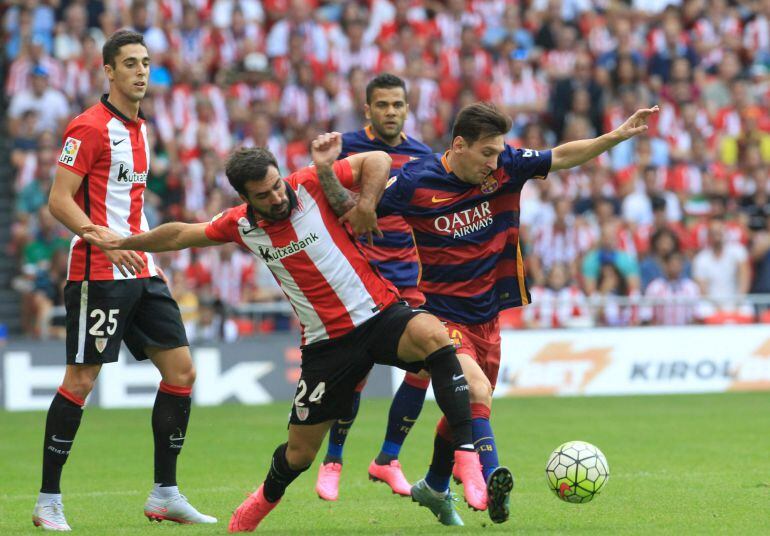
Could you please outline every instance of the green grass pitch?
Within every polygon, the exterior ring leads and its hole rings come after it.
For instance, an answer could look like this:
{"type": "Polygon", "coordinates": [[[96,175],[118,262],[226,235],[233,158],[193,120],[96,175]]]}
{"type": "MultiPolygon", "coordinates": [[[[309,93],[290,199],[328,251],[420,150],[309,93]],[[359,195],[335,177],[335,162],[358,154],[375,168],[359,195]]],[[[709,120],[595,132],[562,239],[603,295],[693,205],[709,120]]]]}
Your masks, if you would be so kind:
{"type": "MultiPolygon", "coordinates": [[[[346,448],[339,502],[325,503],[314,496],[315,465],[290,487],[282,503],[257,530],[266,534],[350,534],[531,533],[636,534],[770,534],[770,393],[737,393],[718,395],[662,396],[615,398],[543,398],[495,400],[493,419],[502,464],[510,466],[516,478],[510,522],[492,526],[485,513],[469,511],[463,502],[459,507],[465,528],[445,528],[407,498],[394,497],[384,485],[367,481],[366,466],[380,447],[389,401],[365,399],[346,448]],[[606,453],[611,473],[609,483],[592,503],[581,505],[562,503],[546,488],[544,466],[551,450],[566,440],[592,441],[606,453]]],[[[274,446],[284,440],[289,403],[258,407],[229,406],[194,409],[188,436],[179,464],[180,488],[200,510],[220,518],[215,526],[150,525],[142,515],[142,506],[152,480],[150,410],[87,410],[63,478],[65,512],[77,535],[153,534],[225,534],[231,510],[264,478],[274,446]]],[[[32,534],[31,513],[40,480],[41,443],[45,416],[44,412],[0,413],[0,534],[32,534]]],[[[432,431],[439,411],[429,402],[401,453],[406,476],[413,481],[423,476],[430,457],[432,431]]]]}

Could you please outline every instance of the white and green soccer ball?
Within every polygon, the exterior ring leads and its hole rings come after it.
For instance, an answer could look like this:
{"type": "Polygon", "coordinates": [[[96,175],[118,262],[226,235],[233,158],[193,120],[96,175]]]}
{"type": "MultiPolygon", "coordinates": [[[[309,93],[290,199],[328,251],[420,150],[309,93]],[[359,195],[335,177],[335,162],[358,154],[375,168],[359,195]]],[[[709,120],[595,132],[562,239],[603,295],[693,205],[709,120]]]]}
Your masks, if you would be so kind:
{"type": "Polygon", "coordinates": [[[603,453],[595,446],[589,443],[581,441],[571,441],[561,445],[551,453],[546,466],[546,477],[549,488],[562,500],[572,503],[583,503],[591,501],[604,487],[609,478],[609,466],[603,453]]]}

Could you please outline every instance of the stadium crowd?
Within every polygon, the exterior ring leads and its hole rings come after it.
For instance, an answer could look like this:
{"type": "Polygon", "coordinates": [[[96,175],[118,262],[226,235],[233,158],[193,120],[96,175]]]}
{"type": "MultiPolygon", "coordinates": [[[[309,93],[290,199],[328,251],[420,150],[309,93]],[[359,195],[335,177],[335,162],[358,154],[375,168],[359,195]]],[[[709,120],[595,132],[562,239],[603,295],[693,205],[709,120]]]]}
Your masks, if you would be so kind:
{"type": "MultiPolygon", "coordinates": [[[[743,296],[770,292],[770,0],[490,0],[315,2],[300,0],[71,0],[23,0],[7,4],[3,15],[7,128],[12,138],[17,213],[8,254],[19,259],[20,273],[13,285],[24,294],[22,316],[27,334],[57,333],[46,325],[52,308],[62,303],[69,233],[49,215],[46,203],[60,148],[62,128],[79,111],[97,102],[105,87],[100,50],[106,36],[122,26],[143,32],[152,58],[150,88],[143,103],[152,147],[145,208],[151,228],[167,220],[204,221],[238,201],[224,176],[223,161],[230,150],[242,145],[267,146],[276,156],[283,173],[309,164],[309,142],[318,132],[358,130],[364,126],[365,83],[375,74],[389,71],[407,81],[410,111],[405,130],[439,152],[449,147],[449,129],[457,109],[476,100],[493,101],[514,119],[508,143],[538,150],[609,131],[638,108],[660,103],[661,109],[647,135],[622,144],[586,165],[526,185],[520,217],[533,305],[505,316],[509,325],[533,327],[658,324],[765,320],[762,310],[749,306],[743,296]],[[638,298],[680,297],[651,307],[638,298]]],[[[241,334],[287,327],[292,322],[278,314],[258,323],[227,313],[246,304],[280,302],[284,298],[270,274],[233,246],[158,256],[191,329],[189,338],[236,337],[241,334]]]]}

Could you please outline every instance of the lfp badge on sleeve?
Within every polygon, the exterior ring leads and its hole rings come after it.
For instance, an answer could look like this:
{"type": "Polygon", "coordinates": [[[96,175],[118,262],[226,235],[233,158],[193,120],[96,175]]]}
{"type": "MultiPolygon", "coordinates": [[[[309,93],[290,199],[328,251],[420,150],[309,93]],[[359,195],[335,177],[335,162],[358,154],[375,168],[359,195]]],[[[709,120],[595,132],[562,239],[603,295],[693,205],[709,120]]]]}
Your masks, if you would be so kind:
{"type": "Polygon", "coordinates": [[[59,159],[59,162],[70,166],[74,163],[81,144],[80,140],[70,137],[68,137],[65,142],[59,159]]]}

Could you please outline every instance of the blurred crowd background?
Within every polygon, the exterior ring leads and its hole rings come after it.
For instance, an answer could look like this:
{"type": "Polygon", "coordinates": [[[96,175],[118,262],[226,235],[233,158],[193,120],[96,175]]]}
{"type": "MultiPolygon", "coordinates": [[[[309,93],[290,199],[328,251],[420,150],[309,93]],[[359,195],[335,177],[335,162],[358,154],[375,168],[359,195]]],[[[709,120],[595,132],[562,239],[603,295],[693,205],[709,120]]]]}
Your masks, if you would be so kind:
{"type": "MultiPolygon", "coordinates": [[[[521,226],[534,305],[505,314],[505,324],[516,327],[747,322],[768,320],[760,296],[770,292],[770,0],[378,0],[346,1],[270,0],[26,0],[5,2],[2,13],[6,128],[11,137],[16,216],[5,254],[19,261],[13,287],[24,295],[20,313],[26,335],[61,336],[63,321],[60,313],[70,234],[47,213],[46,201],[59,153],[63,126],[106,91],[100,51],[106,36],[124,26],[143,32],[152,58],[151,84],[142,108],[148,118],[152,156],[145,206],[150,227],[170,220],[205,221],[238,201],[224,177],[223,162],[229,151],[241,145],[267,146],[276,156],[285,174],[309,164],[309,140],[320,132],[357,130],[364,126],[365,85],[374,74],[388,71],[406,80],[410,110],[405,131],[440,152],[448,148],[450,126],[459,107],[478,100],[493,101],[514,119],[508,143],[538,150],[610,131],[639,107],[662,106],[647,135],[622,144],[586,165],[527,185],[522,197],[521,226]]],[[[247,253],[231,246],[157,256],[184,311],[191,338],[234,338],[291,327],[295,324],[270,273],[247,253]]]]}

